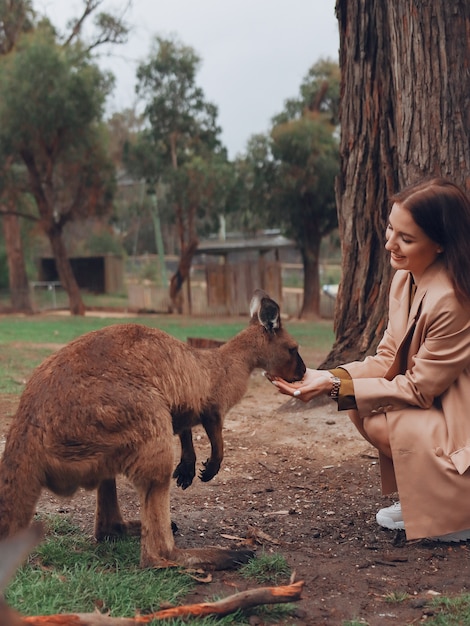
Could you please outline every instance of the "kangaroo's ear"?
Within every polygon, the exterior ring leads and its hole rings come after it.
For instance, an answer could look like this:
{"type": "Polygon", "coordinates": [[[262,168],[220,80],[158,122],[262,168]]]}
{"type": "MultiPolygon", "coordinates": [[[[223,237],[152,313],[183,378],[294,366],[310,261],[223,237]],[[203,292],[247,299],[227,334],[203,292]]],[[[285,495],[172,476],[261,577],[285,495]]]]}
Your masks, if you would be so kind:
{"type": "Polygon", "coordinates": [[[281,324],[280,317],[280,309],[277,303],[269,297],[268,293],[258,288],[254,293],[250,306],[250,315],[253,322],[256,315],[261,324],[270,332],[279,328],[281,324]]]}

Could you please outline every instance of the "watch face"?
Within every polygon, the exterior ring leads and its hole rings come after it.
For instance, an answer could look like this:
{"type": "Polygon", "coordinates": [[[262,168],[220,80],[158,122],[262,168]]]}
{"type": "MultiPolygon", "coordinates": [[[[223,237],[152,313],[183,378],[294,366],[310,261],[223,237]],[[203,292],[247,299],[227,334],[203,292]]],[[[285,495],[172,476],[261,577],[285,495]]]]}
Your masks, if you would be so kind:
{"type": "Polygon", "coordinates": [[[341,384],[341,380],[337,377],[332,377],[333,386],[330,393],[330,397],[334,398],[338,397],[341,384]]]}

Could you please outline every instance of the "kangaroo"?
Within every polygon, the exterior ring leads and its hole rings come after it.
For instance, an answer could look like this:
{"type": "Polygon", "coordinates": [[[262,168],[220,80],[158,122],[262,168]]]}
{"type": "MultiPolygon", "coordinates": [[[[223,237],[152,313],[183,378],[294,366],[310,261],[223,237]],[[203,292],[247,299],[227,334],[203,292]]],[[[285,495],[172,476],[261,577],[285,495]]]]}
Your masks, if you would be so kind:
{"type": "Polygon", "coordinates": [[[97,539],[132,532],[137,528],[141,531],[141,567],[163,567],[174,564],[211,569],[226,569],[251,558],[252,552],[209,547],[183,550],[175,546],[170,517],[170,491],[172,475],[183,487],[191,483],[195,473],[195,457],[190,428],[201,422],[211,441],[211,454],[201,475],[203,480],[209,480],[218,472],[223,456],[222,426],[224,415],[244,396],[252,370],[263,367],[270,375],[293,381],[303,378],[305,366],[298,352],[298,345],[282,326],[279,305],[263,291],[257,289],[250,304],[251,319],[248,327],[217,349],[195,349],[160,330],[137,324],[118,324],[84,334],[49,357],[35,369],[20,398],[18,409],[10,427],[0,468],[0,539],[11,535],[28,526],[32,519],[41,490],[45,487],[60,496],[70,496],[80,487],[90,490],[97,489],[95,535],[97,539]],[[115,479],[118,474],[124,474],[138,491],[141,507],[140,522],[124,522],[118,504],[115,479]],[[182,459],[173,472],[173,434],[179,435],[182,443],[182,459]]]}

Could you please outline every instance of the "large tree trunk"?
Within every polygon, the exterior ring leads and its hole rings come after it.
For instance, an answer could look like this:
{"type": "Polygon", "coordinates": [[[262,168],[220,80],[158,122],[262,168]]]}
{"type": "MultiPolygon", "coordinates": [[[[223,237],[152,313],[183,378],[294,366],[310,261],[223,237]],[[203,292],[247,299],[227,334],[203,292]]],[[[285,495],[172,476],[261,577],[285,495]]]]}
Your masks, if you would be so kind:
{"type": "Polygon", "coordinates": [[[189,314],[192,313],[191,293],[189,277],[193,258],[196,252],[199,243],[195,227],[195,217],[196,207],[190,206],[186,215],[185,215],[183,206],[178,202],[175,207],[176,222],[180,247],[180,258],[177,270],[170,280],[170,286],[169,290],[170,302],[169,312],[176,312],[180,314],[183,312],[183,296],[182,289],[185,282],[187,283],[187,297],[189,314]]]}
{"type": "Polygon", "coordinates": [[[25,266],[23,248],[22,244],[20,224],[18,216],[11,213],[3,214],[2,220],[9,273],[9,286],[11,303],[13,310],[25,313],[31,313],[32,309],[28,279],[25,266]]]}
{"type": "Polygon", "coordinates": [[[400,188],[426,176],[443,174],[470,189],[470,78],[468,70],[469,46],[470,4],[462,0],[395,0],[389,3],[378,0],[338,0],[336,7],[339,22],[342,83],[340,121],[341,125],[341,167],[336,190],[343,258],[343,273],[335,315],[336,342],[322,367],[330,367],[374,352],[385,328],[391,270],[388,256],[384,249],[384,235],[390,207],[388,198],[400,188]]]}
{"type": "Polygon", "coordinates": [[[301,311],[299,317],[305,319],[318,319],[320,316],[320,288],[319,261],[321,237],[311,238],[308,248],[301,250],[301,254],[303,263],[304,277],[303,302],[301,311]]]}
{"type": "MultiPolygon", "coordinates": [[[[189,278],[190,271],[193,258],[198,246],[198,240],[196,239],[188,244],[180,253],[180,258],[177,270],[170,280],[170,287],[169,291],[170,299],[170,313],[176,312],[182,315],[183,311],[183,298],[182,289],[183,285],[189,278]]],[[[189,313],[191,313],[190,293],[188,290],[188,297],[189,313]]]]}
{"type": "Polygon", "coordinates": [[[48,230],[47,233],[53,253],[59,278],[61,285],[67,293],[69,298],[69,307],[72,315],[85,315],[85,308],[75,276],[74,276],[64,243],[61,230],[57,227],[48,230]]]}
{"type": "Polygon", "coordinates": [[[26,150],[22,150],[21,155],[27,168],[31,190],[37,205],[41,220],[41,224],[45,233],[49,239],[60,281],[69,298],[69,307],[72,315],[85,315],[85,306],[81,297],[80,291],[70,264],[64,242],[62,237],[63,223],[55,220],[53,203],[51,199],[54,195],[51,190],[52,186],[51,180],[48,181],[49,192],[47,197],[42,185],[40,175],[33,154],[26,150]]]}

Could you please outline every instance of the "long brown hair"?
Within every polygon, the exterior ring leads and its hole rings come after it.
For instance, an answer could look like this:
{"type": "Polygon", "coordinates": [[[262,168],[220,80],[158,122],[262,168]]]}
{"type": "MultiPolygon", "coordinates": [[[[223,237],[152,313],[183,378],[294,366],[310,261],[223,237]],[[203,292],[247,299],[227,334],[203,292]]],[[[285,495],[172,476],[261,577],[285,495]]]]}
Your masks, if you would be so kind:
{"type": "Polygon", "coordinates": [[[442,178],[432,178],[410,186],[393,196],[392,202],[399,204],[408,210],[416,224],[425,232],[427,236],[443,248],[442,257],[445,263],[457,297],[462,302],[470,303],[470,200],[461,188],[452,182],[442,178]]]}

